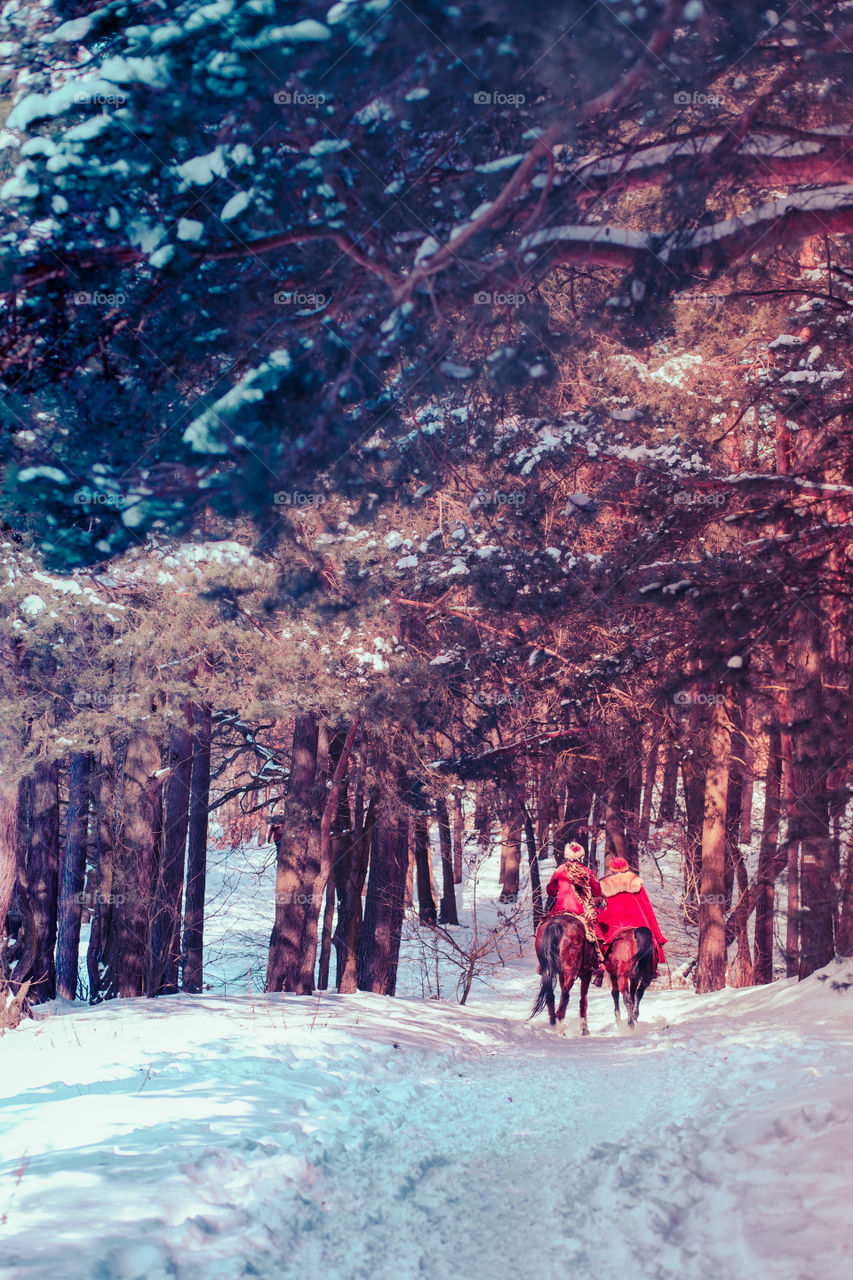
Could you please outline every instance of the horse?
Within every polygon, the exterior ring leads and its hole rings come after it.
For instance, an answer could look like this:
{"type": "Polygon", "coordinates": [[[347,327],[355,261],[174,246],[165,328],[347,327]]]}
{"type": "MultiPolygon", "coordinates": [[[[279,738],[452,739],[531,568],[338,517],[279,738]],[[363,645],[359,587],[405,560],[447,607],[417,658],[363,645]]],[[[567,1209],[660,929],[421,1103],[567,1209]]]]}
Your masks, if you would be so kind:
{"type": "Polygon", "coordinates": [[[547,1006],[551,1026],[556,1026],[558,1034],[565,1035],[564,1020],[572,986],[580,975],[580,1022],[582,1036],[588,1035],[587,1016],[587,995],[596,958],[594,947],[588,942],[583,921],[578,917],[567,913],[551,914],[540,926],[536,939],[536,950],[540,965],[541,979],[540,990],[530,1015],[531,1019],[547,1006]],[[561,987],[561,1000],[555,1012],[554,986],[559,977],[561,987]]]}
{"type": "Polygon", "coordinates": [[[621,992],[627,1014],[629,1027],[633,1028],[638,1017],[640,1001],[646,989],[655,976],[655,944],[651,930],[645,926],[622,930],[605,950],[605,968],[610,977],[616,1023],[621,1021],[619,998],[621,992]]]}

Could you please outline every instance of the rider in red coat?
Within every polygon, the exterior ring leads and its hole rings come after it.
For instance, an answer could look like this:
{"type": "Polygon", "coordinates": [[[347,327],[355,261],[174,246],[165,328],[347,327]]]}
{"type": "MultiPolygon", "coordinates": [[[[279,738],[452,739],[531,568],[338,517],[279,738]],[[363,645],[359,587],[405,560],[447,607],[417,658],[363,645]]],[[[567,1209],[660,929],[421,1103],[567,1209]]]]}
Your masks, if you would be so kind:
{"type": "Polygon", "coordinates": [[[603,972],[603,955],[600,944],[604,935],[598,923],[594,899],[602,897],[601,886],[593,871],[582,862],[585,852],[580,844],[573,842],[567,846],[566,855],[567,861],[556,869],[546,888],[547,896],[557,899],[551,909],[553,913],[568,913],[579,917],[584,923],[588,940],[595,946],[598,962],[594,971],[596,985],[600,985],[601,976],[603,972]]]}
{"type": "Polygon", "coordinates": [[[608,874],[603,877],[600,883],[601,894],[606,898],[606,906],[599,914],[599,924],[604,927],[607,939],[612,940],[617,933],[626,928],[646,927],[651,930],[655,942],[656,964],[665,959],[663,949],[667,941],[661,931],[640,877],[630,870],[626,860],[618,857],[611,860],[608,874]]]}

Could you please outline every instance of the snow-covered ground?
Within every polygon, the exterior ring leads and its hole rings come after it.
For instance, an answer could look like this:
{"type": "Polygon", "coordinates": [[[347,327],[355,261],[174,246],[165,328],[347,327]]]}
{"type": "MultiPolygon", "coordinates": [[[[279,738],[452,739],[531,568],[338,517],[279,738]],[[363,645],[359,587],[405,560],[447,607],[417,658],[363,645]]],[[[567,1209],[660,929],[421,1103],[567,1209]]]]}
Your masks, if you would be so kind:
{"type": "MultiPolygon", "coordinates": [[[[262,996],[254,989],[258,955],[269,926],[254,854],[214,861],[210,900],[231,903],[210,921],[212,991],[200,997],[53,1006],[0,1041],[0,1272],[3,1280],[230,1280],[246,1276],[374,1280],[574,1276],[742,1280],[841,1280],[853,1273],[853,1212],[849,1192],[853,1126],[853,965],[836,965],[807,981],[698,997],[690,989],[655,987],[646,995],[637,1032],[616,1031],[609,994],[591,991],[589,1039],[578,1038],[576,994],[570,1006],[565,1040],[526,1018],[538,983],[524,928],[509,931],[498,962],[476,981],[464,1009],[453,1001],[453,967],[426,957],[415,929],[405,945],[398,1000],[368,995],[262,996]],[[437,971],[445,999],[411,999],[437,971]]],[[[479,927],[491,927],[500,911],[487,889],[480,887],[479,927]]],[[[473,932],[473,888],[465,890],[465,939],[473,932]]]]}

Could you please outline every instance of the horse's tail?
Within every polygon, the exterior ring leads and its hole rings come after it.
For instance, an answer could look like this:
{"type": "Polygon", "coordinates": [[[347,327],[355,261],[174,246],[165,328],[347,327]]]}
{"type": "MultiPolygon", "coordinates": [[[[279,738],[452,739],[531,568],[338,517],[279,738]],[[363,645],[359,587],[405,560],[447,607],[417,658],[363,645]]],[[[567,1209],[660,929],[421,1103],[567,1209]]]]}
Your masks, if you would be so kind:
{"type": "Polygon", "coordinates": [[[563,934],[563,921],[557,917],[547,923],[542,935],[539,954],[541,973],[540,989],[530,1015],[532,1019],[545,1007],[548,996],[553,994],[560,971],[560,946],[563,934]]]}
{"type": "Polygon", "coordinates": [[[638,927],[634,930],[636,950],[631,964],[630,975],[631,982],[637,981],[641,982],[644,988],[650,984],[655,974],[655,958],[656,954],[654,940],[651,930],[646,927],[638,927]]]}

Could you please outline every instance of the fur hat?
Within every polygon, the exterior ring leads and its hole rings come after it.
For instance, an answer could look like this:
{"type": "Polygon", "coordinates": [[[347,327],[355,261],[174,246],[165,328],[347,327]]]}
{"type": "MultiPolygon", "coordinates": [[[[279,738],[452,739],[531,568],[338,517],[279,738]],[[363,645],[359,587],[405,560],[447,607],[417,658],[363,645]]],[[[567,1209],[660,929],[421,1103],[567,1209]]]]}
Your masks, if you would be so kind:
{"type": "Polygon", "coordinates": [[[629,863],[623,858],[619,857],[615,857],[611,859],[609,866],[609,871],[614,872],[619,872],[629,870],[629,863]]]}
{"type": "Polygon", "coordinates": [[[567,860],[583,860],[586,856],[585,849],[576,841],[568,844],[565,851],[565,856],[567,860]]]}

